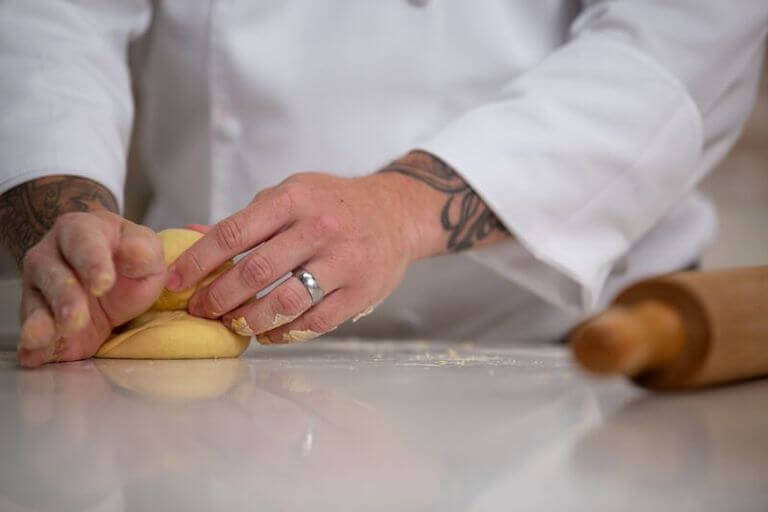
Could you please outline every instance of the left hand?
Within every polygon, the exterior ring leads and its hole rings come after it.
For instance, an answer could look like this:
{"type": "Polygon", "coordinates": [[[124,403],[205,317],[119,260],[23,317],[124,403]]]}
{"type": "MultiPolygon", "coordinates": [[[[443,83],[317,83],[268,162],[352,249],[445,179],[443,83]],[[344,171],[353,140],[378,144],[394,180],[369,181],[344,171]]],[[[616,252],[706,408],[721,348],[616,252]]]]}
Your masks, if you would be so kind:
{"type": "Polygon", "coordinates": [[[189,313],[209,318],[221,318],[227,326],[244,335],[257,335],[260,343],[287,343],[311,339],[334,329],[345,321],[367,310],[387,297],[396,287],[410,263],[420,257],[420,212],[413,211],[424,199],[415,200],[415,195],[433,192],[414,180],[395,173],[383,173],[357,178],[343,178],[321,173],[295,174],[277,186],[258,193],[248,206],[212,227],[201,240],[180,256],[171,269],[167,287],[176,292],[193,285],[230,258],[253,249],[231,269],[194,295],[189,302],[189,313]],[[313,307],[307,290],[297,278],[288,279],[261,299],[252,300],[256,293],[300,266],[314,274],[325,294],[324,300],[313,307]]]}

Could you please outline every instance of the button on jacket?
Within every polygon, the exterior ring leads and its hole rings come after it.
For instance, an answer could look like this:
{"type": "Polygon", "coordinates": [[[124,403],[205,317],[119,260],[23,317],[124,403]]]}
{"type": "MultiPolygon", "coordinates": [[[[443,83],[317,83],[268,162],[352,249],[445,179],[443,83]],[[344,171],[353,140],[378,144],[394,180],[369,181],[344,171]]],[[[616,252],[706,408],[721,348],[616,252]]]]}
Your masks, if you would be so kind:
{"type": "Polygon", "coordinates": [[[456,0],[3,0],[0,4],[0,193],[24,181],[55,173],[76,174],[99,181],[122,199],[127,155],[131,148],[151,181],[155,195],[146,222],[155,228],[216,221],[246,205],[255,193],[297,171],[319,170],[346,176],[367,174],[414,147],[430,151],[454,167],[475,189],[516,237],[491,248],[420,262],[411,269],[400,289],[374,314],[342,332],[370,335],[501,339],[551,337],[561,334],[575,319],[606,301],[621,285],[647,274],[680,268],[694,261],[715,232],[715,219],[710,205],[695,192],[696,185],[730,149],[753,105],[768,20],[768,2],[761,0],[466,1],[456,0]]]}

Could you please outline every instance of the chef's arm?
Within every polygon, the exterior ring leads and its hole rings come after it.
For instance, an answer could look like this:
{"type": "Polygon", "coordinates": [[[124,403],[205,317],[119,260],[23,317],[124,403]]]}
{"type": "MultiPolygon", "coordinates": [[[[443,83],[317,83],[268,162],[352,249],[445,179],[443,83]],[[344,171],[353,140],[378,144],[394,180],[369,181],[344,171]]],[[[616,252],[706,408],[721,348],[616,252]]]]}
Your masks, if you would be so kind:
{"type": "Polygon", "coordinates": [[[18,185],[0,196],[0,241],[15,258],[19,266],[28,249],[38,243],[55,222],[58,217],[66,213],[105,210],[117,213],[118,209],[116,200],[110,191],[103,186],[89,179],[75,176],[47,176],[18,185]]]}
{"type": "Polygon", "coordinates": [[[122,199],[126,157],[133,118],[133,106],[127,57],[128,45],[147,30],[151,13],[150,1],[144,0],[96,1],[38,0],[4,1],[0,10],[0,169],[0,237],[18,259],[50,227],[57,216],[70,211],[105,208],[116,212],[122,199]]]}
{"type": "Polygon", "coordinates": [[[472,251],[472,256],[561,307],[585,310],[595,306],[612,266],[710,171],[733,144],[752,107],[760,74],[764,38],[768,25],[768,4],[763,0],[724,2],[717,0],[604,0],[583,2],[587,6],[571,27],[569,41],[528,71],[511,77],[488,103],[475,105],[419,146],[456,170],[494,212],[516,239],[505,244],[509,251],[494,247],[486,251],[472,251]]]}

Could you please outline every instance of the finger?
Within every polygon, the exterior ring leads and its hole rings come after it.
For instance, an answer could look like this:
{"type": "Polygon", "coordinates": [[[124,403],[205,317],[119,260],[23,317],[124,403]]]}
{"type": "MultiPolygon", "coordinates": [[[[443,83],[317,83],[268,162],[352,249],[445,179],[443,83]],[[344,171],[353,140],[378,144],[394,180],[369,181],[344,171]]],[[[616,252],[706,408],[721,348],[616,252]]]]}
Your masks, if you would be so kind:
{"type": "Polygon", "coordinates": [[[25,259],[24,269],[27,281],[41,293],[54,315],[56,326],[57,336],[64,336],[76,332],[85,326],[90,319],[86,294],[71,268],[61,259],[59,253],[50,250],[32,248],[25,259]]]}
{"type": "MultiPolygon", "coordinates": [[[[291,322],[307,311],[312,307],[311,297],[305,286],[296,277],[291,277],[264,297],[246,304],[232,312],[224,316],[224,323],[238,334],[245,335],[261,334],[291,322]]],[[[341,286],[343,278],[329,260],[320,260],[316,262],[310,262],[304,267],[317,278],[320,286],[326,294],[332,293],[341,286]]],[[[269,343],[270,339],[265,337],[264,342],[269,343]]]]}
{"type": "Polygon", "coordinates": [[[22,292],[22,325],[20,335],[20,346],[28,350],[32,350],[47,347],[55,341],[56,335],[56,329],[53,315],[47,305],[42,295],[36,290],[25,286],[22,292]]]}
{"type": "Polygon", "coordinates": [[[117,250],[115,254],[115,262],[117,270],[123,276],[134,279],[143,278],[163,273],[165,269],[165,262],[162,243],[156,233],[147,227],[126,221],[122,226],[117,250]]]}
{"type": "Polygon", "coordinates": [[[258,195],[249,206],[216,224],[199,240],[190,248],[180,255],[171,268],[167,288],[173,291],[181,291],[198,282],[226,261],[266,240],[276,232],[289,223],[291,217],[292,201],[290,194],[284,191],[275,190],[258,195]]]}
{"type": "Polygon", "coordinates": [[[321,302],[291,322],[262,334],[256,338],[261,344],[277,344],[305,342],[332,331],[355,314],[361,309],[365,309],[365,305],[361,308],[362,301],[349,291],[349,288],[344,288],[327,295],[321,302]]]}
{"type": "Polygon", "coordinates": [[[61,350],[63,346],[63,338],[58,338],[56,342],[42,348],[30,350],[23,348],[19,348],[17,352],[17,357],[21,366],[25,368],[36,368],[49,362],[53,362],[57,360],[57,355],[61,350]]]}
{"type": "Polygon", "coordinates": [[[209,285],[196,292],[189,302],[189,311],[195,315],[214,318],[234,309],[248,300],[282,276],[300,266],[316,253],[323,240],[318,234],[322,228],[315,223],[299,223],[278,234],[248,254],[232,268],[209,285]]]}
{"type": "Polygon", "coordinates": [[[197,231],[204,234],[208,232],[212,227],[211,225],[193,224],[189,224],[184,227],[187,229],[197,231]]]}
{"type": "Polygon", "coordinates": [[[249,336],[262,333],[280,326],[293,320],[312,306],[311,298],[302,284],[294,277],[279,286],[268,295],[261,299],[250,302],[225,316],[223,320],[225,325],[240,335],[249,336]]]}
{"type": "Polygon", "coordinates": [[[60,223],[60,228],[57,232],[57,241],[58,247],[64,259],[76,273],[84,287],[88,289],[94,296],[100,296],[107,292],[115,283],[115,274],[110,237],[105,231],[111,228],[101,219],[93,215],[84,213],[74,213],[67,216],[68,221],[60,223]]]}

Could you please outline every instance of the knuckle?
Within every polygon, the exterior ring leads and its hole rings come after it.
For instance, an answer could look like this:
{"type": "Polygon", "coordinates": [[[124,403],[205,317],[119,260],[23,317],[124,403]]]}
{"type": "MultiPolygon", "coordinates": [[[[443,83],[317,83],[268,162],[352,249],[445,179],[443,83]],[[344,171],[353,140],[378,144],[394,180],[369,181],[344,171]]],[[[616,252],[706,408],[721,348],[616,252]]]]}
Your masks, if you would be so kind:
{"type": "Polygon", "coordinates": [[[336,327],[328,316],[324,314],[316,314],[311,315],[311,317],[307,319],[307,328],[312,331],[318,333],[322,334],[331,331],[336,327]]]}
{"type": "Polygon", "coordinates": [[[82,311],[87,309],[87,305],[81,296],[78,289],[73,286],[64,283],[61,287],[52,289],[51,305],[58,314],[62,308],[67,307],[74,311],[82,311]]]}
{"type": "Polygon", "coordinates": [[[38,288],[43,292],[50,291],[61,295],[62,283],[62,277],[59,272],[46,265],[40,265],[35,273],[35,281],[38,288]]]}
{"type": "Polygon", "coordinates": [[[254,195],[249,203],[249,205],[254,203],[270,194],[274,193],[274,187],[267,187],[260,190],[254,195]]]}
{"type": "Polygon", "coordinates": [[[102,221],[110,223],[116,223],[121,224],[125,222],[131,222],[114,212],[104,209],[98,209],[88,212],[88,215],[95,217],[102,221]]]}
{"type": "Polygon", "coordinates": [[[313,229],[316,236],[323,238],[330,238],[336,235],[340,230],[340,222],[336,216],[326,213],[322,213],[313,221],[313,229]]]}
{"type": "Polygon", "coordinates": [[[271,202],[271,206],[273,210],[285,216],[290,216],[294,211],[294,207],[296,204],[300,204],[304,186],[294,183],[288,183],[283,185],[277,190],[276,190],[271,202]]]}
{"type": "Polygon", "coordinates": [[[297,290],[295,287],[285,286],[277,290],[275,299],[278,311],[275,312],[287,316],[294,316],[299,314],[305,310],[308,306],[310,301],[308,294],[303,290],[297,290]]]}
{"type": "Polygon", "coordinates": [[[255,252],[244,260],[241,266],[240,274],[242,282],[248,287],[252,289],[259,289],[269,283],[273,274],[273,270],[271,262],[261,254],[255,252]]]}
{"type": "Polygon", "coordinates": [[[153,244],[157,243],[159,246],[161,243],[160,239],[157,235],[156,232],[147,226],[139,224],[134,224],[134,228],[136,232],[136,234],[144,238],[145,238],[153,244]]]}
{"type": "Polygon", "coordinates": [[[186,253],[189,264],[194,271],[199,274],[205,274],[206,270],[200,260],[198,255],[193,251],[189,251],[186,253]]]}
{"type": "Polygon", "coordinates": [[[80,226],[90,218],[91,214],[84,212],[68,212],[59,216],[54,223],[54,228],[62,230],[70,230],[80,226]]]}
{"type": "Polygon", "coordinates": [[[214,231],[215,240],[219,248],[226,251],[235,251],[240,249],[243,241],[243,234],[241,225],[236,216],[233,216],[223,220],[218,223],[214,231]]]}
{"type": "Polygon", "coordinates": [[[33,270],[39,266],[41,260],[42,254],[39,245],[35,245],[27,251],[22,261],[22,265],[23,269],[29,271],[33,270]]]}
{"type": "Polygon", "coordinates": [[[80,212],[69,212],[61,215],[56,218],[54,225],[59,227],[69,225],[77,221],[79,215],[81,215],[80,212]]]}

